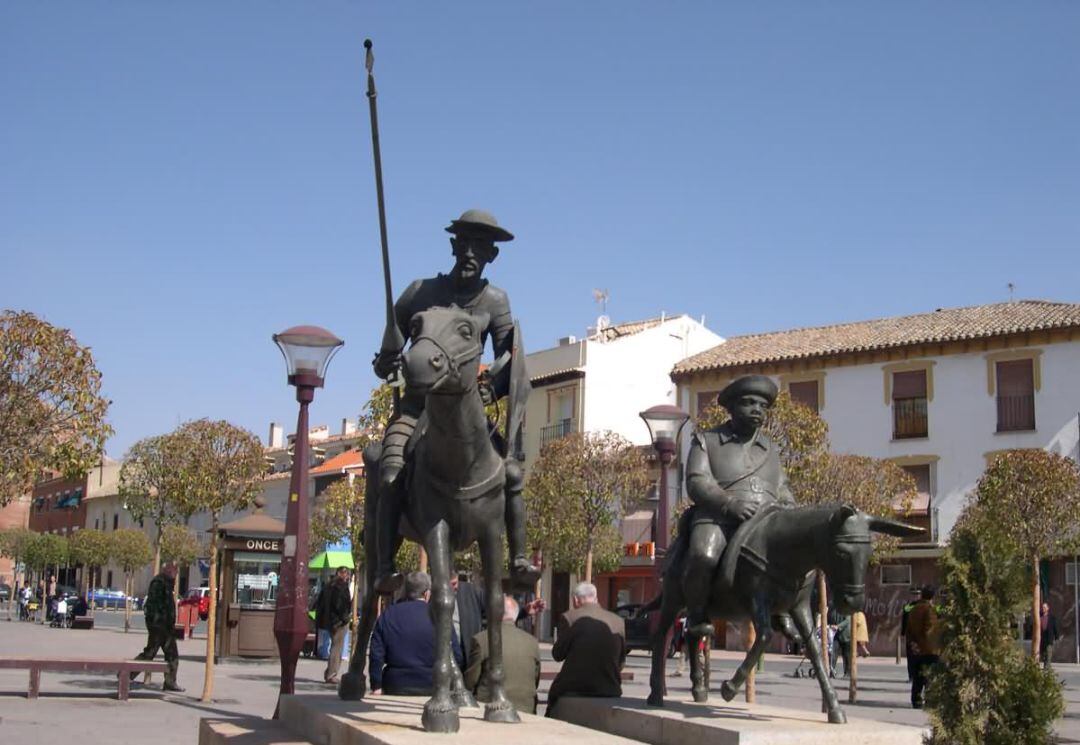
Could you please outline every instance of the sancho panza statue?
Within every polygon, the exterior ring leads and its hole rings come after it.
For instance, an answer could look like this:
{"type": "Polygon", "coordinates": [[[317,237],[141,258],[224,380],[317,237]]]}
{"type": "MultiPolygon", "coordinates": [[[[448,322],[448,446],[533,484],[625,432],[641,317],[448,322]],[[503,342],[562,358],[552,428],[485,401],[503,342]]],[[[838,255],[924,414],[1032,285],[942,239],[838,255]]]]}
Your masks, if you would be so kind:
{"type": "MultiPolygon", "coordinates": [[[[510,386],[510,367],[500,364],[510,356],[514,326],[508,294],[482,277],[484,268],[499,255],[497,243],[513,241],[514,235],[499,225],[494,216],[482,210],[469,209],[444,229],[452,235],[450,242],[455,262],[449,273],[412,282],[394,304],[394,317],[404,340],[411,337],[410,323],[416,313],[438,307],[455,307],[483,320],[482,346],[490,339],[496,361],[490,370],[482,374],[479,388],[486,404],[506,396],[510,386]]],[[[376,587],[381,591],[391,591],[400,582],[394,564],[394,551],[403,507],[401,474],[405,461],[405,449],[423,411],[425,398],[406,389],[397,415],[389,424],[385,433],[379,467],[381,497],[378,504],[378,552],[376,587]]],[[[522,497],[523,473],[517,460],[508,457],[506,472],[506,500],[505,517],[510,556],[511,581],[521,586],[534,584],[540,572],[526,557],[525,511],[522,497]]],[[[395,374],[402,365],[401,349],[382,349],[374,360],[375,373],[384,380],[395,374]]]]}
{"type": "Polygon", "coordinates": [[[763,505],[770,503],[794,504],[775,445],[761,429],[767,412],[774,402],[778,392],[776,384],[767,376],[751,375],[737,379],[721,391],[717,400],[730,413],[731,419],[712,430],[694,432],[687,465],[687,492],[694,506],[690,520],[691,533],[683,581],[690,632],[698,636],[712,634],[712,627],[707,616],[707,606],[713,575],[725,547],[740,525],[751,518],[763,505]]]}

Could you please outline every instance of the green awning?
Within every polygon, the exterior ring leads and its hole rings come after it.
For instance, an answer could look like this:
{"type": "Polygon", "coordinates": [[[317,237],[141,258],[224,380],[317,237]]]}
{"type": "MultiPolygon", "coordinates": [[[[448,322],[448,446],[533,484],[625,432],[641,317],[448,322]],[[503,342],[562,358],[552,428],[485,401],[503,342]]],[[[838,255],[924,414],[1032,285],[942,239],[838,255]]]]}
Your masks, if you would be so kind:
{"type": "Polygon", "coordinates": [[[351,569],[355,569],[353,558],[351,552],[347,551],[323,551],[311,559],[309,563],[309,568],[314,569],[333,569],[344,567],[351,569]]]}

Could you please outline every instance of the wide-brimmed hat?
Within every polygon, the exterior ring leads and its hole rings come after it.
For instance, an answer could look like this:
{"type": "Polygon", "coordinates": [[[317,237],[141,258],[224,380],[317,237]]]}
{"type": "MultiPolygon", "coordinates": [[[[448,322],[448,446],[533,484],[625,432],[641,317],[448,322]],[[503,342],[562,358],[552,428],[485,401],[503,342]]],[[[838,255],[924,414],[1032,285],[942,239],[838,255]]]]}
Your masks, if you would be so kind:
{"type": "Polygon", "coordinates": [[[496,219],[491,213],[477,209],[468,209],[458,219],[452,220],[450,225],[444,229],[448,232],[458,234],[464,231],[476,231],[488,234],[494,242],[504,242],[514,240],[514,235],[499,225],[496,219]]]}
{"type": "Polygon", "coordinates": [[[749,375],[737,379],[724,388],[718,395],[717,400],[721,405],[725,406],[731,401],[747,395],[757,395],[766,399],[771,406],[778,394],[778,388],[776,384],[770,377],[763,375],[749,375]]]}

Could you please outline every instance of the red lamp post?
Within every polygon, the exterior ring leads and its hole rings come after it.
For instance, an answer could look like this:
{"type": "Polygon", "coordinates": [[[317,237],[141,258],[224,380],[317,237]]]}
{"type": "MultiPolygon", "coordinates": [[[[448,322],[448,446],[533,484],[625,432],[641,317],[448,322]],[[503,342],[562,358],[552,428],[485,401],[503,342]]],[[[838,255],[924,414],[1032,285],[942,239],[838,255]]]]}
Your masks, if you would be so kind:
{"type": "Polygon", "coordinates": [[[661,566],[660,558],[666,553],[670,542],[670,515],[671,509],[668,486],[668,470],[676,455],[678,436],[690,417],[685,411],[674,405],[664,404],[652,407],[640,413],[649,430],[653,446],[657,453],[661,465],[657,525],[657,535],[653,537],[656,548],[656,566],[661,566]]]}
{"type": "MultiPolygon", "coordinates": [[[[294,447],[291,477],[287,507],[285,532],[274,621],[274,633],[278,646],[281,665],[280,694],[292,694],[294,690],[296,665],[307,634],[309,537],[308,490],[309,457],[309,439],[308,406],[313,399],[315,388],[323,387],[325,372],[330,360],[344,342],[325,329],[313,326],[297,326],[272,336],[286,359],[289,384],[296,387],[296,397],[300,405],[294,447]]],[[[273,718],[279,716],[277,706],[273,718]]]]}

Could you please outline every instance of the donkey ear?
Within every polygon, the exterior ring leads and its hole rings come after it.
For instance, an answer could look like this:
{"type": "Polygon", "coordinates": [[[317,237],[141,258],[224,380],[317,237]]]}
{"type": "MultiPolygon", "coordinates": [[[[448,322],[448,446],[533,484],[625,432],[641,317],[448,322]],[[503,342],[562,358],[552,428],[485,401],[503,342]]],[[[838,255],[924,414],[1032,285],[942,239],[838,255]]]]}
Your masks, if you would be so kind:
{"type": "Polygon", "coordinates": [[[832,515],[830,522],[834,531],[839,530],[847,519],[860,513],[854,506],[848,504],[844,504],[837,507],[836,511],[832,515]]]}
{"type": "Polygon", "coordinates": [[[870,530],[876,532],[898,537],[913,536],[919,535],[926,532],[924,528],[909,525],[892,519],[877,517],[870,517],[868,524],[870,530]]]}

